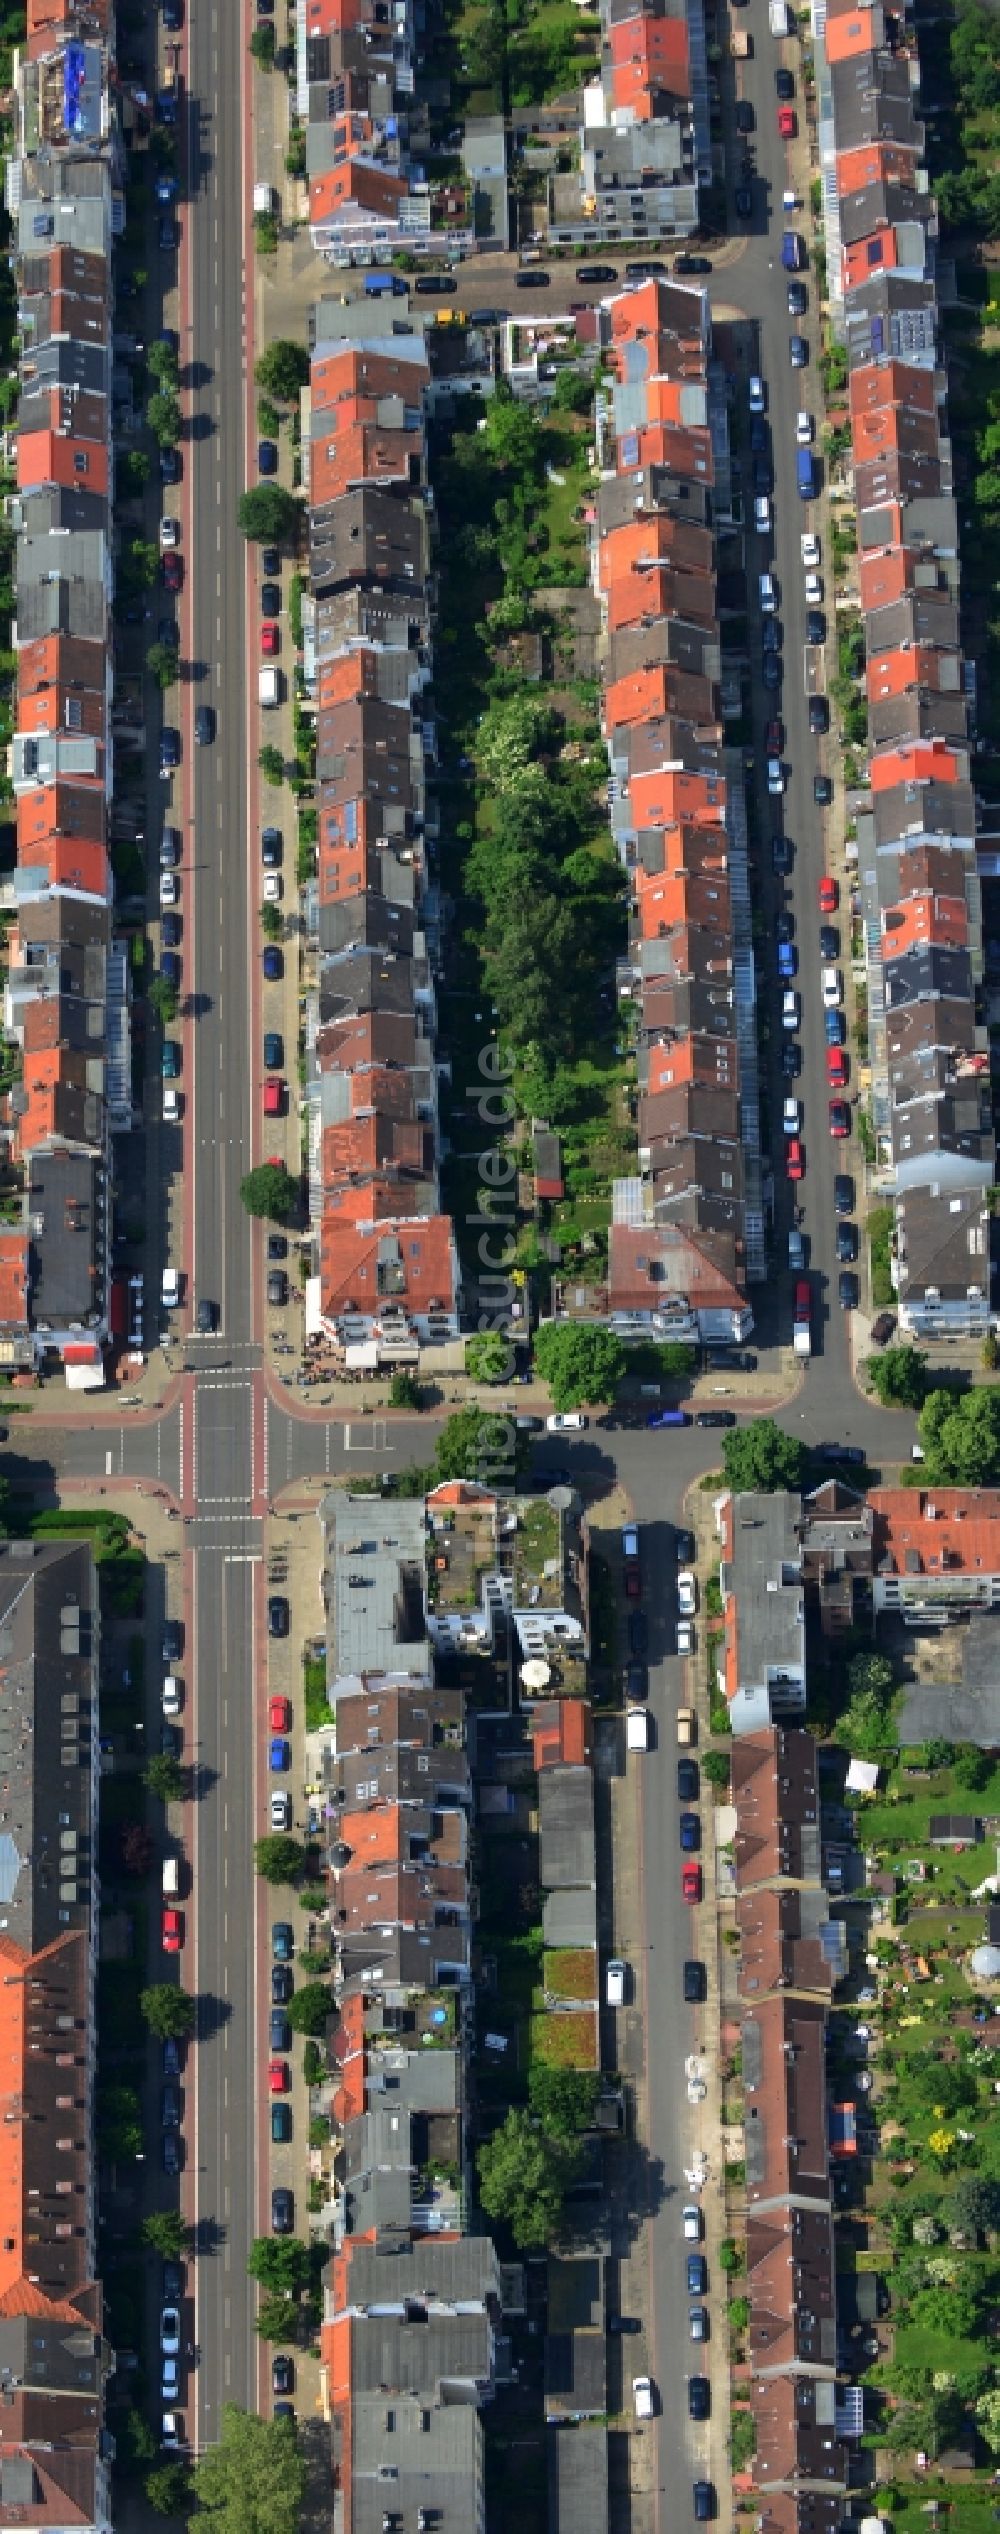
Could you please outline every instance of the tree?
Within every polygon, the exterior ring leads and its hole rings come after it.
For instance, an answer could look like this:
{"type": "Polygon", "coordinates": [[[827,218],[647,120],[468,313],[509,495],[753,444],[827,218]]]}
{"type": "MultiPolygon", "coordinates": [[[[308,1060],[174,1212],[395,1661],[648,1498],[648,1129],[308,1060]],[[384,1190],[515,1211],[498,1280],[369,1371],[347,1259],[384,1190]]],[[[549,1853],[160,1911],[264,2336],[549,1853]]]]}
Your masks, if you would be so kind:
{"type": "Polygon", "coordinates": [[[553,2240],[559,2230],[565,2189],[579,2166],[579,2149],[536,2126],[526,2112],[513,2109],[491,2139],[480,2147],[477,2158],[482,2205],[488,2216],[507,2225],[518,2249],[540,2251],[553,2240]]]}
{"type": "Polygon", "coordinates": [[[150,645],[146,658],[146,668],[162,691],[166,691],[179,677],[179,654],[177,646],[158,641],[150,645]]]}
{"type": "Polygon", "coordinates": [[[726,1432],[722,1446],[725,1477],[733,1492],[772,1492],[784,1489],[795,1491],[801,1486],[805,1459],[804,1447],[799,1440],[786,1434],[769,1418],[761,1418],[726,1432]]]}
{"type": "Polygon", "coordinates": [[[948,2225],[954,2231],[978,2236],[992,2233],[1000,2229],[1000,2181],[974,2175],[957,2183],[947,2211],[948,2225]]]}
{"type": "Polygon", "coordinates": [[[178,996],[176,988],[167,977],[157,973],[149,981],[146,991],[146,1001],[164,1028],[176,1018],[178,1006],[178,996]]]}
{"type": "Polygon", "coordinates": [[[473,1406],[457,1412],[446,1421],[437,1442],[434,1463],[434,1483],[457,1478],[495,1487],[513,1483],[523,1465],[525,1454],[525,1438],[518,1433],[511,1419],[486,1413],[473,1406]]]}
{"type": "Polygon", "coordinates": [[[728,1752],[720,1748],[710,1748],[704,1752],[701,1763],[702,1777],[713,1785],[721,1788],[729,1785],[731,1763],[728,1752]]]}
{"type": "Polygon", "coordinates": [[[241,532],[249,541],[295,545],[299,537],[303,513],[301,501],[281,486],[273,483],[262,483],[248,489],[240,498],[238,509],[238,524],[241,532]]]}
{"type": "Polygon", "coordinates": [[[270,2342],[293,2342],[297,2336],[300,2317],[300,2306],[294,2297],[277,2294],[263,2294],[260,2301],[254,2327],[259,2337],[270,2342]]]}
{"type": "Polygon", "coordinates": [[[266,902],[261,905],[259,919],[263,938],[267,941],[276,942],[281,939],[283,931],[283,920],[279,907],[270,902],[266,902]]]}
{"type": "Polygon", "coordinates": [[[424,1401],[423,1388],[412,1373],[400,1370],[391,1377],[388,1403],[391,1408],[411,1411],[417,1413],[423,1409],[424,1401]]]}
{"type": "Polygon", "coordinates": [[[265,347],[255,364],[255,379],[262,390],[280,403],[292,403],[301,389],[308,384],[310,368],[309,354],[305,346],[289,338],[278,338],[265,347]]]}
{"type": "Polygon", "coordinates": [[[993,1763],[990,1754],[974,1745],[965,1744],[959,1747],[954,1760],[954,1772],[956,1783],[964,1792],[979,1793],[986,1787],[993,1773],[993,1763]]]}
{"type": "Polygon", "coordinates": [[[247,2263],[248,2274],[264,2291],[283,2296],[299,2296],[307,2285],[310,2277],[311,2259],[309,2247],[300,2239],[290,2236],[283,2238],[262,2237],[254,2240],[247,2263]]]}
{"type": "Polygon", "coordinates": [[[850,1700],[844,1710],[837,1728],[837,1738],[854,1756],[876,1762],[898,1743],[888,1702],[872,1692],[861,1692],[850,1700]]]}
{"type": "Polygon", "coordinates": [[[723,2240],[719,2248],[718,2260],[720,2268],[727,2276],[732,2277],[739,2274],[745,2268],[745,2255],[735,2239],[730,2237],[723,2240]]]}
{"type": "Polygon", "coordinates": [[[918,2292],[911,2300],[910,2315],[915,2326],[956,2340],[971,2337],[975,2330],[977,2318],[976,2298],[964,2290],[932,2286],[918,2292]]]}
{"type": "Polygon", "coordinates": [[[165,2259],[179,2259],[191,2247],[192,2231],[183,2221],[177,2210],[153,2211],[142,2222],[141,2233],[145,2243],[165,2259]]]}
{"type": "Polygon", "coordinates": [[[983,1487],[1000,1479],[1000,1387],[978,1388],[959,1398],[944,1390],[931,1391],[920,1414],[919,1430],[926,1463],[925,1475],[930,1484],[983,1487]]]}
{"type": "Polygon", "coordinates": [[[557,411],[583,415],[588,414],[594,400],[594,382],[591,376],[572,365],[566,365],[560,368],[553,391],[552,405],[557,411]]]}
{"type": "Polygon", "coordinates": [[[306,2484],[305,2466],[299,2452],[295,2423],[287,2419],[266,2420],[226,2404],[222,2413],[220,2444],[208,2449],[194,2468],[194,2488],[200,2511],[212,2520],[212,2534],[298,2534],[306,2484]]]}
{"type": "Polygon", "coordinates": [[[873,1695],[886,1703],[890,1697],[895,1685],[894,1666],[888,1657],[874,1653],[860,1653],[851,1659],[847,1668],[848,1685],[852,1696],[873,1695]]]}
{"type": "Polygon", "coordinates": [[[295,1990],[287,2006],[288,2019],[295,2033],[319,2039],[323,2035],[334,2009],[333,1993],[323,1981],[308,1981],[295,1990]]]}
{"type": "Polygon", "coordinates": [[[97,2129],[99,2144],[104,2155],[114,2164],[134,2158],[142,2152],[143,2131],[139,2100],[134,2087],[128,2084],[107,2084],[97,2092],[97,2129]]]}
{"type": "Polygon", "coordinates": [[[285,761],[281,750],[275,744],[267,743],[259,750],[258,761],[259,767],[268,782],[277,788],[285,781],[285,761]]]}
{"type": "Polygon", "coordinates": [[[298,1180],[291,1176],[283,1165],[267,1162],[255,1168],[241,1179],[240,1194],[245,1210],[253,1217],[281,1222],[287,1222],[296,1209],[299,1197],[298,1180]]]}
{"type": "Polygon", "coordinates": [[[168,2517],[187,2516],[190,2510],[192,2494],[191,2474],[189,2466],[177,2458],[160,2463],[146,2475],[144,2486],[147,2501],[155,2513],[168,2517]]]}
{"type": "Polygon", "coordinates": [[[276,38],[273,23],[266,22],[255,27],[251,35],[249,48],[252,56],[257,65],[264,70],[270,71],[274,65],[276,53],[276,38]]]}
{"type": "Polygon", "coordinates": [[[272,1833],[255,1842],[254,1854],[256,1869],[263,1879],[272,1884],[283,1885],[298,1883],[306,1864],[306,1853],[302,1844],[288,1833],[272,1833]]]}
{"type": "Polygon", "coordinates": [[[151,463],[148,451],[142,448],[135,448],[121,454],[117,461],[117,471],[119,490],[122,495],[139,494],[144,490],[151,473],[151,463]]]}
{"type": "Polygon", "coordinates": [[[608,1330],[570,1322],[551,1323],[538,1330],[534,1344],[535,1365],[550,1388],[556,1410],[563,1412],[585,1405],[612,1402],[628,1363],[622,1343],[608,1330]]]}
{"type": "Polygon", "coordinates": [[[592,2124],[600,2092],[601,2080],[596,2072],[547,2065],[541,2061],[534,2061],[529,2068],[528,2092],[531,2111],[546,2131],[557,2138],[574,2139],[592,2124]]]}
{"type": "Polygon", "coordinates": [[[121,1837],[122,1860],[125,1871],[139,1878],[145,1877],[150,1871],[155,1853],[154,1843],[151,1834],[144,1824],[132,1822],[123,1826],[121,1837]]]}
{"type": "Polygon", "coordinates": [[[995,2453],[1000,2453],[1000,2386],[994,2386],[980,2396],[975,2405],[975,2414],[977,2425],[986,2445],[995,2453]]]}
{"type": "Polygon", "coordinates": [[[932,1737],[923,1747],[923,1765],[929,1771],[934,1772],[949,1767],[953,1764],[956,1754],[955,1745],[942,1737],[932,1737]]]}
{"type": "Polygon", "coordinates": [[[510,1378],[514,1360],[513,1349],[508,1339],[497,1331],[486,1331],[469,1337],[465,1346],[465,1371],[470,1379],[487,1383],[502,1383],[510,1378]]]}
{"type": "Polygon", "coordinates": [[[150,1791],[165,1804],[183,1799],[185,1781],[182,1766],[176,1757],[168,1753],[157,1753],[150,1758],[143,1771],[143,1778],[150,1791]]]}
{"type": "Polygon", "coordinates": [[[178,356],[173,344],[155,339],[146,352],[146,367],[160,389],[175,391],[179,382],[179,371],[178,356]]]}
{"type": "Polygon", "coordinates": [[[182,416],[179,401],[175,394],[160,390],[151,397],[146,407],[146,422],[160,447],[174,446],[181,436],[182,416]]]}
{"type": "Polygon", "coordinates": [[[898,1344],[868,1359],[865,1367],[872,1387],[883,1406],[898,1406],[919,1412],[927,1395],[928,1382],[926,1358],[918,1349],[898,1344]]]}
{"type": "Polygon", "coordinates": [[[188,2037],[194,2029],[196,2014],[195,2000],[182,1987],[160,1982],[140,1992],[140,2012],[154,2034],[160,2039],[188,2037]]]}
{"type": "Polygon", "coordinates": [[[542,476],[546,441],[532,407],[514,398],[511,388],[505,380],[498,380],[488,406],[485,426],[480,436],[481,444],[493,467],[502,473],[520,475],[536,483],[542,476]]]}

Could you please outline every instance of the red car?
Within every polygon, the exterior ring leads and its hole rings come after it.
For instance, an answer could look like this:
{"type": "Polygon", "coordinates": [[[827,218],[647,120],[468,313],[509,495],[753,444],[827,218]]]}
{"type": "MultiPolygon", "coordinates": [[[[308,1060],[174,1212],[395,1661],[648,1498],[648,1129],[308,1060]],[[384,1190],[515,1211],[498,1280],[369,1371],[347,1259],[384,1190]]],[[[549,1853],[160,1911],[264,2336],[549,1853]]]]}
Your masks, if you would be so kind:
{"type": "Polygon", "coordinates": [[[287,2061],[278,2058],[270,2059],[268,2070],[269,2091],[273,2094],[285,2094],[290,2088],[290,2074],[287,2061]]]}
{"type": "Polygon", "coordinates": [[[700,1901],[702,1893],[702,1876],[700,1864],[696,1861],[687,1861],[682,1866],[681,1882],[683,1900],[689,1904],[696,1904],[700,1901]]]}
{"type": "Polygon", "coordinates": [[[785,733],[783,721],[779,718],[774,718],[767,723],[765,733],[765,752],[769,755],[780,756],[783,752],[785,741],[785,733]]]}
{"type": "Polygon", "coordinates": [[[166,1907],[162,1910],[161,1923],[161,1937],[162,1949],[167,1953],[180,1953],[183,1941],[183,1914],[174,1908],[166,1907]]]}
{"type": "Polygon", "coordinates": [[[633,1563],[625,1565],[624,1576],[626,1597],[631,1601],[636,1602],[640,1600],[642,1592],[641,1573],[639,1566],[633,1563]]]}
{"type": "Polygon", "coordinates": [[[839,887],[837,881],[829,876],[823,876],[819,883],[819,909],[822,914],[831,914],[837,911],[839,903],[839,887]]]}
{"type": "Polygon", "coordinates": [[[278,655],[280,646],[279,628],[275,622],[263,621],[260,627],[260,647],[262,655],[266,657],[274,657],[278,655]]]}
{"type": "Polygon", "coordinates": [[[830,1134],[834,1139],[841,1140],[850,1135],[850,1113],[847,1103],[839,1100],[831,1100],[829,1104],[829,1122],[830,1134]]]}
{"type": "Polygon", "coordinates": [[[292,1716],[291,1701],[286,1697],[277,1694],[269,1700],[269,1727],[272,1732],[281,1733],[287,1732],[291,1726],[292,1716]]]}
{"type": "Polygon", "coordinates": [[[285,1088],[283,1079],[276,1077],[266,1079],[263,1090],[263,1108],[265,1116],[278,1117],[284,1115],[285,1101],[285,1088]]]}
{"type": "Polygon", "coordinates": [[[164,585],[168,591],[175,593],[180,592],[183,581],[183,556],[176,551],[166,551],[161,558],[161,570],[164,585]]]}
{"type": "Polygon", "coordinates": [[[828,1082],[832,1089],[844,1088],[848,1081],[848,1059],[846,1051],[840,1047],[828,1047],[826,1051],[828,1082]]]}
{"type": "Polygon", "coordinates": [[[778,108],[777,119],[779,135],[784,139],[789,140],[795,137],[797,127],[795,111],[791,106],[785,105],[778,108]]]}
{"type": "Polygon", "coordinates": [[[805,1169],[804,1149],[801,1140],[797,1137],[790,1137],[786,1144],[786,1173],[790,1181],[797,1182],[803,1178],[805,1169]]]}

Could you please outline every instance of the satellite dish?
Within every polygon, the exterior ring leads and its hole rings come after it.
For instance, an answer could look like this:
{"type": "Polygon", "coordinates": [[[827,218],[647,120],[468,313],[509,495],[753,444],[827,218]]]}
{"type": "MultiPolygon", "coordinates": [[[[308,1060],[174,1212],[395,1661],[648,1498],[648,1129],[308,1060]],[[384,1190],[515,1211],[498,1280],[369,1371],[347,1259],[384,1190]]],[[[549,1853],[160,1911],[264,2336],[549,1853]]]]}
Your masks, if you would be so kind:
{"type": "Polygon", "coordinates": [[[523,1665],[521,1675],[522,1682],[529,1690],[541,1690],[547,1686],[551,1677],[551,1667],[545,1659],[535,1657],[531,1659],[523,1665]]]}

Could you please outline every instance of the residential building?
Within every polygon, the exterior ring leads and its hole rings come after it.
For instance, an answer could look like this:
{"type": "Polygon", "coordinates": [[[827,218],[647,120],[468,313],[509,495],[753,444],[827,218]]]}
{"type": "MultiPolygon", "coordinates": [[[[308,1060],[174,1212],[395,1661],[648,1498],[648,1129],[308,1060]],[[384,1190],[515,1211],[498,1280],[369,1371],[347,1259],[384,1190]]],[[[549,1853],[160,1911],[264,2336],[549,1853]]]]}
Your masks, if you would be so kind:
{"type": "Polygon", "coordinates": [[[804,1712],[806,1696],[805,1606],[800,1535],[801,1507],[799,1498],[781,1492],[728,1496],[721,1514],[723,1551],[720,1577],[725,1619],[720,1685],[727,1699],[733,1735],[756,1734],[773,1722],[804,1712]]]}

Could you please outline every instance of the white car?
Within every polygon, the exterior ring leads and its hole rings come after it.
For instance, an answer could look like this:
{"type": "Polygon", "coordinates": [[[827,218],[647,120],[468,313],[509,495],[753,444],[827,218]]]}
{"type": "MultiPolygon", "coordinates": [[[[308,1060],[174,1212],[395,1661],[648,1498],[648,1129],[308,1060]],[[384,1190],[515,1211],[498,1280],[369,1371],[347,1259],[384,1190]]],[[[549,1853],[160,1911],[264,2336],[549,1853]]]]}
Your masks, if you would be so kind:
{"type": "Polygon", "coordinates": [[[777,586],[774,575],[769,572],[763,572],[758,577],[759,604],[762,614],[773,614],[777,612],[778,599],[777,586]]]}
{"type": "Polygon", "coordinates": [[[796,991],[789,989],[783,994],[782,1001],[781,1023],[784,1031],[791,1032],[798,1029],[800,1015],[800,998],[796,991]]]}
{"type": "Polygon", "coordinates": [[[647,2376],[633,2378],[632,2390],[635,2415],[637,2419],[649,2419],[653,2417],[654,2404],[652,2380],[647,2376]]]}
{"type": "Polygon", "coordinates": [[[838,1009],[842,999],[842,979],[837,967],[827,966],[821,970],[821,990],[823,1007],[827,1010],[838,1009]]]}
{"type": "Polygon", "coordinates": [[[748,400],[750,412],[756,414],[762,414],[766,408],[766,389],[762,376],[753,373],[748,380],[748,400]]]}
{"type": "Polygon", "coordinates": [[[694,1626],[690,1620],[683,1619],[678,1621],[676,1629],[676,1652],[678,1656],[687,1656],[695,1651],[696,1638],[694,1626]]]}
{"type": "Polygon", "coordinates": [[[168,1083],[163,1085],[162,1098],[162,1122],[174,1124],[179,1123],[181,1115],[181,1095],[176,1085],[168,1083]]]}
{"type": "Polygon", "coordinates": [[[161,553],[178,548],[181,542],[181,522],[175,518],[163,517],[160,522],[159,531],[159,544],[161,553]]]}
{"type": "Polygon", "coordinates": [[[619,2008],[624,2005],[625,1997],[626,1969],[624,1962],[616,1957],[608,1961],[606,1969],[606,2004],[612,2008],[619,2008]]]}
{"type": "Polygon", "coordinates": [[[786,1136],[796,1136],[800,1130],[802,1110],[800,1101],[796,1097],[788,1096],[783,1102],[783,1131],[786,1136]]]}
{"type": "Polygon", "coordinates": [[[176,873],[170,870],[162,870],[159,876],[159,903],[162,910],[176,907],[179,902],[179,887],[176,873]]]}
{"type": "Polygon", "coordinates": [[[694,1571],[690,1569],[682,1569],[677,1573],[676,1584],[678,1609],[683,1618],[693,1618],[697,1609],[697,1583],[694,1571]]]}
{"type": "Polygon", "coordinates": [[[687,2080],[686,2092],[689,2103],[696,2105],[704,2101],[707,2096],[707,2086],[704,2079],[695,2077],[687,2080]]]}
{"type": "Polygon", "coordinates": [[[292,1825],[292,1812],[291,1797],[286,1791],[274,1790],[270,1796],[270,1825],[272,1831],[289,1831],[292,1825]]]}
{"type": "Polygon", "coordinates": [[[162,2308],[160,2322],[160,2347],[162,2355],[177,2357],[180,2351],[181,2336],[179,2307],[168,2305],[162,2308]]]}
{"type": "Polygon", "coordinates": [[[267,870],[264,875],[263,884],[263,901],[269,903],[275,903],[280,902],[283,892],[283,886],[281,874],[273,870],[267,870]]]}
{"type": "Polygon", "coordinates": [[[812,571],[805,574],[804,590],[807,604],[818,606],[823,603],[823,582],[822,577],[818,572],[812,571]]]}
{"type": "Polygon", "coordinates": [[[161,2432],[161,2447],[176,2448],[180,2443],[180,2434],[179,2415],[172,2410],[167,2410],[162,2413],[161,2432]]]}
{"type": "Polygon", "coordinates": [[[814,569],[819,568],[821,560],[820,538],[813,532],[803,532],[800,538],[800,547],[803,569],[814,569]]]}
{"type": "Polygon", "coordinates": [[[545,1423],[547,1432],[554,1433],[573,1432],[585,1430],[588,1425],[588,1418],[583,1412],[575,1411],[547,1416],[545,1423]]]}
{"type": "Polygon", "coordinates": [[[161,1693],[161,1706],[163,1714],[166,1718],[176,1718],[181,1715],[183,1704],[183,1684],[177,1676],[171,1674],[165,1677],[161,1693]]]}
{"type": "Polygon", "coordinates": [[[771,507],[769,497],[762,495],[757,495],[754,500],[754,522],[756,531],[764,536],[770,533],[771,525],[771,507]]]}
{"type": "MultiPolygon", "coordinates": [[[[683,2237],[686,2242],[699,2243],[702,2238],[702,2213],[696,2204],[688,2204],[683,2207],[682,2214],[683,2237]]],[[[695,2064],[687,2062],[687,2072],[689,2076],[700,2072],[695,2064]]]]}
{"type": "Polygon", "coordinates": [[[775,756],[768,756],[766,763],[768,794],[774,796],[782,795],[785,787],[785,778],[782,760],[775,756]]]}
{"type": "Polygon", "coordinates": [[[813,417],[808,412],[801,410],[796,415],[796,441],[798,446],[803,447],[811,445],[814,434],[814,428],[813,417]]]}

